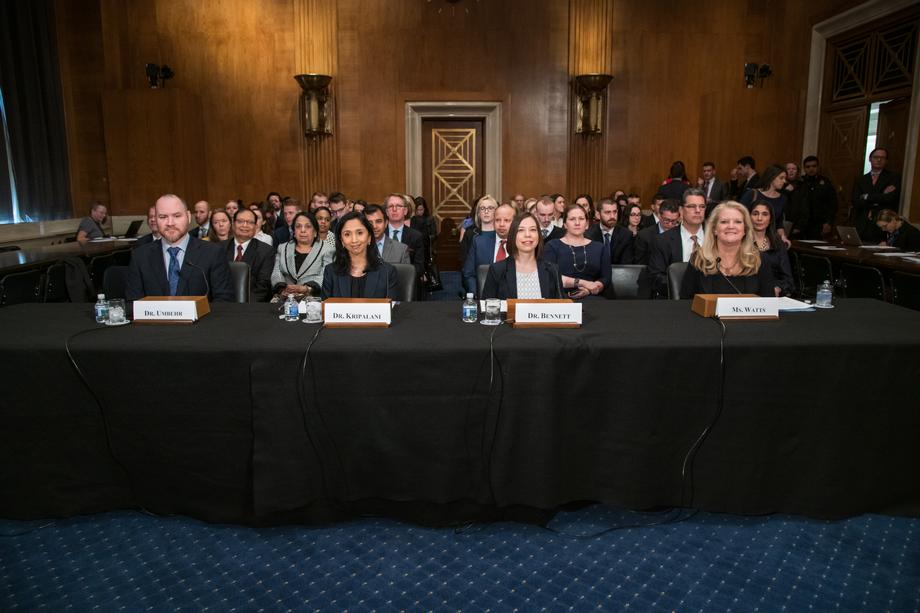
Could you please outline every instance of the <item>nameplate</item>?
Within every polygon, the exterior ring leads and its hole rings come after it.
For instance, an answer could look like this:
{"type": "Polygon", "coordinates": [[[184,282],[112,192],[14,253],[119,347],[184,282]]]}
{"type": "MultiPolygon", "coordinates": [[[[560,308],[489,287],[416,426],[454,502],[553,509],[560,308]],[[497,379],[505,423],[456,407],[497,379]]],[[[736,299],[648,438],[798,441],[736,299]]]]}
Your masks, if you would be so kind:
{"type": "Polygon", "coordinates": [[[720,319],[765,320],[774,320],[779,318],[778,301],[774,296],[765,298],[756,296],[746,297],[735,295],[717,296],[714,316],[720,319]]]}
{"type": "Polygon", "coordinates": [[[207,296],[149,296],[133,302],[133,315],[135,323],[187,324],[195,322],[209,312],[209,307],[207,296]]]}
{"type": "Polygon", "coordinates": [[[353,298],[329,298],[323,302],[323,318],[325,327],[388,327],[391,322],[391,302],[387,299],[353,298]]]}
{"type": "Polygon", "coordinates": [[[516,328],[538,327],[545,328],[576,328],[581,326],[582,320],[582,304],[565,299],[557,300],[533,300],[513,299],[508,301],[508,320],[512,322],[512,326],[516,328]]]}

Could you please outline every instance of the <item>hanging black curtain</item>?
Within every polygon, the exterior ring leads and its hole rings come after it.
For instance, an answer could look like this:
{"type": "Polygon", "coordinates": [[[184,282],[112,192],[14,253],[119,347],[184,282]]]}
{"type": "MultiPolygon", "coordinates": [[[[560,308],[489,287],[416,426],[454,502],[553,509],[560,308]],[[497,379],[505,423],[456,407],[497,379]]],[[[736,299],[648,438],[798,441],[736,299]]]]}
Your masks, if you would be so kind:
{"type": "Polygon", "coordinates": [[[39,221],[72,217],[69,187],[66,139],[52,0],[0,0],[0,85],[6,110],[12,163],[21,221],[39,221]]]}

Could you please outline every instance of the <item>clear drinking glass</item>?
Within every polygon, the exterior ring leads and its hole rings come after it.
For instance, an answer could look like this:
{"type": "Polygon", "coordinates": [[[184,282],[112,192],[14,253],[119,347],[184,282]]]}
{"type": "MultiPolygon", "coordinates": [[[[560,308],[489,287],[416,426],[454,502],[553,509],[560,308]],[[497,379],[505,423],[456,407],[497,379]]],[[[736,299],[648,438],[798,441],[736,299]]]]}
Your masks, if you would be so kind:
{"type": "Polygon", "coordinates": [[[485,325],[499,325],[501,322],[501,314],[500,309],[501,301],[498,299],[485,299],[484,318],[481,322],[485,325]]]}
{"type": "Polygon", "coordinates": [[[128,323],[126,315],[125,299],[111,299],[107,301],[108,309],[107,325],[121,325],[128,323]]]}

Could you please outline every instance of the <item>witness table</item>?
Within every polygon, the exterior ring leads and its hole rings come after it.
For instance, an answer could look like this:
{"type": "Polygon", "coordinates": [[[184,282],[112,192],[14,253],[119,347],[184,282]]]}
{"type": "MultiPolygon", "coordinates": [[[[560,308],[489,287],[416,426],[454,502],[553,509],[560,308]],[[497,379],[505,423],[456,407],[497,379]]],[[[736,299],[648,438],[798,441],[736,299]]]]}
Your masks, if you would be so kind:
{"type": "Polygon", "coordinates": [[[87,242],[84,246],[77,242],[71,242],[0,253],[0,276],[21,270],[46,266],[63,257],[81,257],[88,258],[129,249],[136,241],[115,239],[92,242],[87,242]]]}
{"type": "Polygon", "coordinates": [[[593,500],[635,508],[682,505],[733,513],[789,512],[829,518],[871,512],[920,514],[920,418],[914,383],[920,375],[920,313],[872,300],[841,300],[834,310],[784,314],[775,322],[727,322],[724,403],[720,416],[720,325],[692,314],[687,301],[619,301],[586,303],[583,328],[572,330],[518,330],[461,323],[459,303],[407,303],[397,307],[391,329],[323,329],[304,355],[319,326],[279,321],[270,304],[212,304],[212,313],[192,326],[97,327],[86,304],[17,305],[0,310],[0,352],[4,365],[0,425],[0,516],[22,518],[60,516],[138,506],[160,513],[181,513],[212,521],[255,523],[341,517],[379,502],[432,509],[529,507],[548,510],[570,501],[593,500]],[[714,425],[692,462],[692,485],[681,469],[688,451],[709,423],[714,425]],[[65,342],[89,385],[84,384],[65,352],[65,342]]]}

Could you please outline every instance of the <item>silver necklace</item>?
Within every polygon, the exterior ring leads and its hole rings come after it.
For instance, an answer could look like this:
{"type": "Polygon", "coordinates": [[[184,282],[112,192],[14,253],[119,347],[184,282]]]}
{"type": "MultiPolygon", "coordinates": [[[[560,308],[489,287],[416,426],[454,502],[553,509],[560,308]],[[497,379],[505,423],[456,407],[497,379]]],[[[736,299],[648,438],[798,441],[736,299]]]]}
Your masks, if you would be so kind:
{"type": "Polygon", "coordinates": [[[575,272],[582,272],[585,270],[587,262],[586,245],[582,246],[583,254],[583,262],[580,268],[577,263],[576,255],[574,246],[568,245],[572,254],[573,260],[573,267],[575,272]]]}

